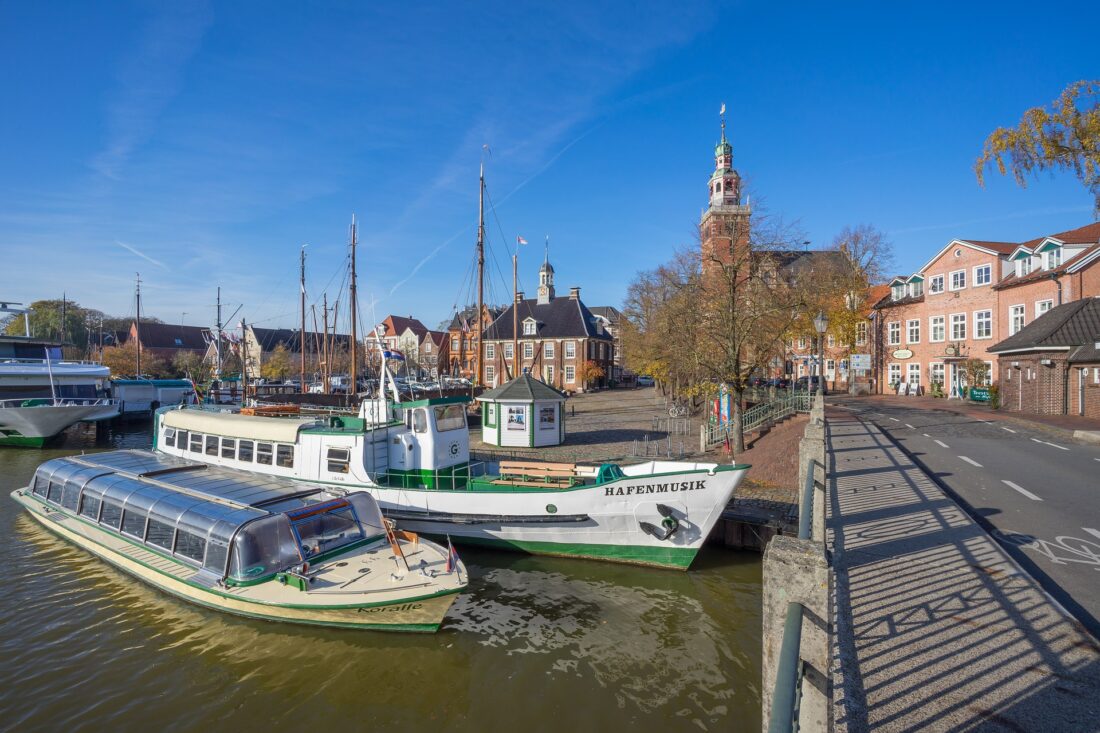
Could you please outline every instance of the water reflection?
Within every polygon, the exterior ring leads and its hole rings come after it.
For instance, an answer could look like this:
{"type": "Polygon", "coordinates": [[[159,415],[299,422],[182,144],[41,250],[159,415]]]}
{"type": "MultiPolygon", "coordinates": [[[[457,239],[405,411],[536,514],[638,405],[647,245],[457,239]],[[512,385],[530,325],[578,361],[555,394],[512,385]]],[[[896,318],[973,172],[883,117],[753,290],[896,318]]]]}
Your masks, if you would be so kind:
{"type": "MultiPolygon", "coordinates": [[[[310,628],[240,619],[192,606],[141,585],[43,529],[4,497],[0,504],[0,524],[15,541],[0,545],[0,560],[19,580],[7,589],[4,604],[10,621],[0,626],[0,682],[7,724],[17,728],[149,728],[192,730],[206,725],[251,730],[279,726],[367,727],[460,730],[510,728],[545,730],[565,726],[585,730],[641,725],[673,730],[759,728],[759,557],[707,549],[690,573],[472,550],[462,552],[472,577],[469,590],[455,603],[440,634],[424,636],[310,628]]],[[[69,442],[56,450],[0,452],[4,485],[25,482],[39,461],[75,450],[69,442]]],[[[125,428],[83,448],[134,447],[148,438],[125,428]]]]}

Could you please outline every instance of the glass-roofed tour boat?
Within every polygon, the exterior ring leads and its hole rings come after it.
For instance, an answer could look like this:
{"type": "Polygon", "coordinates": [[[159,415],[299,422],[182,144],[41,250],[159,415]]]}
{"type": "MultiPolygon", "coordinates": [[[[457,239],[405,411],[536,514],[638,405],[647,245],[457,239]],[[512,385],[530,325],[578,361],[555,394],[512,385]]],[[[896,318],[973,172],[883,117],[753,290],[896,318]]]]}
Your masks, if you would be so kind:
{"type": "Polygon", "coordinates": [[[465,569],[451,546],[446,548],[391,526],[371,495],[216,467],[146,451],[126,450],[48,460],[37,469],[30,485],[10,494],[43,526],[111,564],[161,590],[209,608],[260,619],[353,628],[435,632],[467,580],[465,569]]]}

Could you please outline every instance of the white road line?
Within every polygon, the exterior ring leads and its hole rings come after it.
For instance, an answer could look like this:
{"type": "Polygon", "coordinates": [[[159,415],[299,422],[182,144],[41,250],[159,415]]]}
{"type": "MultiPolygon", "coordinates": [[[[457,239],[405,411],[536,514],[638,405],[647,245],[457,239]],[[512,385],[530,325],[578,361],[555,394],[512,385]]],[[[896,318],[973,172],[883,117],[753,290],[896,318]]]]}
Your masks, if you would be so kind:
{"type": "Polygon", "coordinates": [[[1002,480],[1003,483],[1022,494],[1029,499],[1036,501],[1042,501],[1041,498],[1021,487],[1013,482],[1006,480],[1002,480]]]}
{"type": "Polygon", "coordinates": [[[890,420],[900,422],[900,421],[898,418],[890,417],[889,418],[890,420]]]}
{"type": "Polygon", "coordinates": [[[1015,433],[1018,432],[1010,428],[1002,426],[1002,429],[1011,433],[1015,433]]]}
{"type": "Polygon", "coordinates": [[[1065,447],[1045,441],[1040,440],[1035,438],[1029,438],[1034,442],[1047,445],[1059,449],[1068,451],[1070,449],[1065,447]]]}
{"type": "Polygon", "coordinates": [[[974,466],[981,468],[983,467],[981,464],[966,456],[961,456],[960,454],[959,458],[964,461],[969,463],[974,466]]]}
{"type": "Polygon", "coordinates": [[[910,429],[915,429],[913,425],[906,423],[905,422],[906,427],[910,429]]]}
{"type": "MultiPolygon", "coordinates": [[[[923,436],[927,438],[930,438],[930,435],[926,433],[922,433],[923,436]]],[[[1100,460],[1100,459],[1096,459],[1099,460],[1100,460]]]]}
{"type": "Polygon", "coordinates": [[[1099,538],[1100,538],[1100,530],[1095,529],[1086,527],[1082,527],[1083,530],[1099,538]]]}
{"type": "Polygon", "coordinates": [[[936,443],[940,446],[944,448],[948,448],[949,446],[945,443],[935,438],[934,442],[936,443]]]}

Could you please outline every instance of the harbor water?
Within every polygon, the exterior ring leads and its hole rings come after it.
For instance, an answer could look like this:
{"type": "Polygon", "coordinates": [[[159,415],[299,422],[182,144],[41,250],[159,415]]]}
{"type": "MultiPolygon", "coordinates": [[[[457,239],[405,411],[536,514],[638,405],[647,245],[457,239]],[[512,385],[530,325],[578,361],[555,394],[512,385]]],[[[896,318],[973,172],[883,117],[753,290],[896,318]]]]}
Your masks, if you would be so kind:
{"type": "Polygon", "coordinates": [[[0,565],[5,579],[0,604],[0,731],[104,730],[215,731],[329,730],[486,731],[741,730],[760,730],[760,556],[707,547],[687,573],[593,562],[461,549],[472,580],[435,636],[310,628],[236,618],[187,604],[143,585],[53,535],[22,513],[7,493],[26,484],[37,465],[48,458],[86,451],[149,447],[149,422],[102,428],[74,428],[48,450],[0,449],[0,565]]]}

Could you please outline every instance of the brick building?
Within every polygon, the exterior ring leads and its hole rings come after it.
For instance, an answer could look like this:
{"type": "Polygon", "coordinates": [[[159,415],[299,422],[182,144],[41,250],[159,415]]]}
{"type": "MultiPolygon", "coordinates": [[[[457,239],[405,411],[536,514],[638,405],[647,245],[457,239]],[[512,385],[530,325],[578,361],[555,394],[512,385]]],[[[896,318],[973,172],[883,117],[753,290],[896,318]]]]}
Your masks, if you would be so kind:
{"type": "Polygon", "coordinates": [[[476,359],[478,334],[481,329],[487,329],[503,310],[486,305],[482,307],[481,318],[477,317],[477,305],[471,305],[460,311],[453,318],[448,328],[448,345],[449,373],[454,376],[463,376],[473,379],[477,368],[476,359]]]}
{"type": "Polygon", "coordinates": [[[875,305],[872,323],[879,392],[887,392],[900,381],[926,388],[938,382],[948,394],[957,395],[965,385],[964,364],[969,358],[986,362],[990,380],[999,373],[991,346],[1016,333],[1057,304],[1100,294],[1100,223],[1019,243],[953,239],[913,275],[896,277],[890,284],[890,293],[875,305]]]}
{"type": "Polygon", "coordinates": [[[517,303],[503,311],[485,331],[485,384],[491,387],[503,384],[526,371],[539,380],[563,392],[581,392],[593,386],[602,387],[608,384],[614,361],[614,343],[611,335],[580,299],[580,287],[572,287],[567,297],[556,296],[554,286],[554,270],[547,259],[540,268],[538,298],[525,300],[522,293],[517,294],[517,303]],[[604,376],[591,380],[584,380],[583,366],[590,361],[601,369],[604,376]],[[518,344],[519,351],[518,366],[513,354],[513,307],[516,311],[519,329],[518,344]]]}
{"type": "Polygon", "coordinates": [[[427,331],[421,339],[417,359],[417,366],[425,375],[434,379],[448,372],[450,364],[449,357],[449,344],[448,333],[443,331],[427,331]]]}
{"type": "Polygon", "coordinates": [[[1066,414],[1100,418],[1100,299],[1092,297],[1056,306],[1011,336],[994,345],[990,350],[998,356],[998,380],[1000,387],[1002,408],[1013,411],[1055,415],[1066,414]]]}

